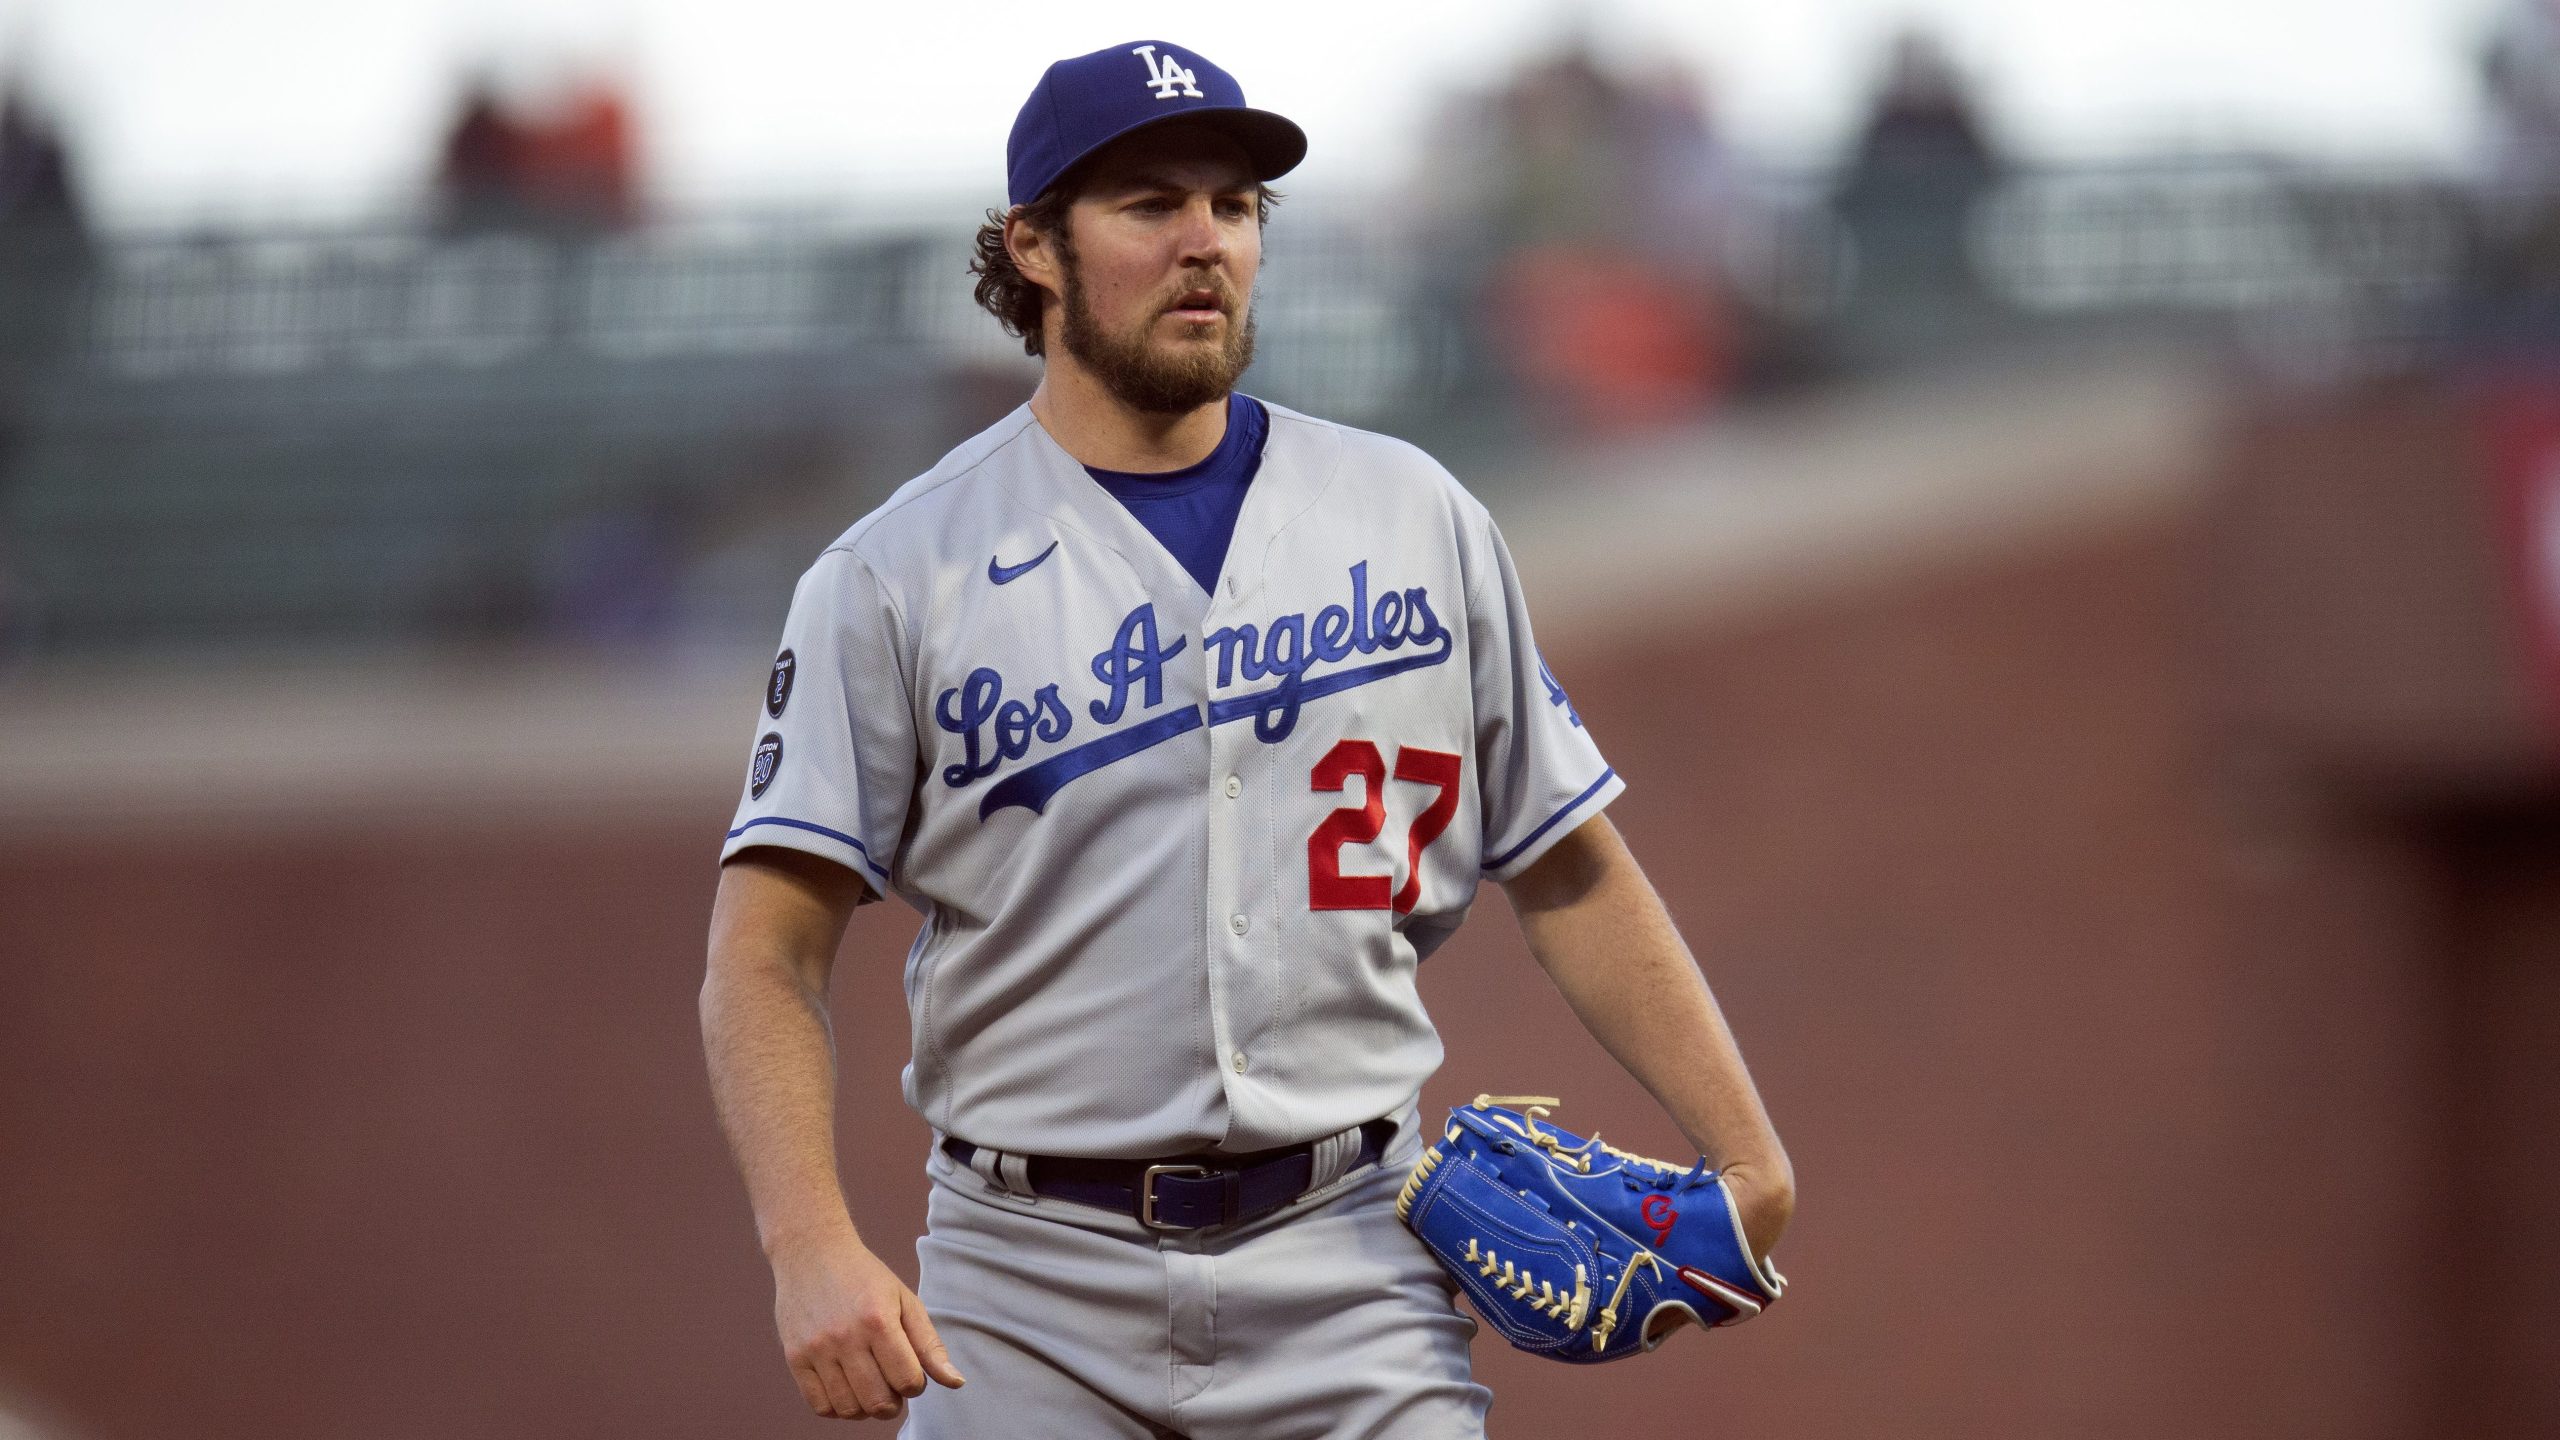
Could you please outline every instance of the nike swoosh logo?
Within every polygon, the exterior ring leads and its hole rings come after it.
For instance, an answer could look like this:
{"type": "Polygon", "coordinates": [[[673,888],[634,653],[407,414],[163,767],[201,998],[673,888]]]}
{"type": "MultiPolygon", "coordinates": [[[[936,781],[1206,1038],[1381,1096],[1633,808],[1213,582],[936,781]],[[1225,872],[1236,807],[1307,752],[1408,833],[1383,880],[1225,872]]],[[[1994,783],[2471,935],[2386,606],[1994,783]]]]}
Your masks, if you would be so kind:
{"type": "Polygon", "coordinates": [[[1030,560],[1014,566],[1001,566],[995,557],[991,556],[987,573],[990,581],[998,586],[1008,583],[1040,565],[1057,547],[1058,542],[1053,540],[1052,544],[1030,560]]]}

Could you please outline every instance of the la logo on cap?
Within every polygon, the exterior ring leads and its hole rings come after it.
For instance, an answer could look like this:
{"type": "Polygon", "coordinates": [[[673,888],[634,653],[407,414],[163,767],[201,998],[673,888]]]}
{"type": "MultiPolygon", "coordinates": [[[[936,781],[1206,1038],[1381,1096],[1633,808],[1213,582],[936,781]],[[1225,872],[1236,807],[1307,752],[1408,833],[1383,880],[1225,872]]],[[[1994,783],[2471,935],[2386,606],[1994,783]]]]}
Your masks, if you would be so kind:
{"type": "Polygon", "coordinates": [[[1197,88],[1195,75],[1169,54],[1160,62],[1154,53],[1155,45],[1149,44],[1137,47],[1131,52],[1141,57],[1146,63],[1149,77],[1146,83],[1155,89],[1158,100],[1167,100],[1183,96],[1203,99],[1203,92],[1197,88]]]}

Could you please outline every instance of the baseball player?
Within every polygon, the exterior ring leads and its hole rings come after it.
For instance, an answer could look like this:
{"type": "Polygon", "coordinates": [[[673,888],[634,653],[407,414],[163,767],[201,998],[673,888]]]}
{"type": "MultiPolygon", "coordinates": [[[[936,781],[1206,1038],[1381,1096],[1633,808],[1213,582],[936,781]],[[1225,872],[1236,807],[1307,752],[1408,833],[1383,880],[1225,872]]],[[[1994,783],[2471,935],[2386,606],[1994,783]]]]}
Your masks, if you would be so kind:
{"type": "Polygon", "coordinates": [[[1423,1146],[1417,1096],[1443,1055],[1414,979],[1488,878],[1503,884],[1533,951],[1583,1022],[1722,1170],[1751,1246],[1765,1255],[1792,1211],[1790,1167],[1700,973],[1601,809],[1624,789],[1536,648],[1516,571],[1485,509],[1418,449],[1241,395],[1270,181],[1301,160],[1306,137],[1196,52],[1160,41],[1120,45],[1051,65],[1019,112],[1007,151],[1010,204],[979,236],[979,297],[1045,366],[1034,396],[855,524],[800,579],[758,716],[748,778],[724,851],[701,1013],[716,1100],[751,1194],[788,1363],[811,1409],[840,1418],[906,1418],[910,1436],[1444,1437],[1480,1434],[1489,1395],[1469,1377],[1467,1319],[1447,1275],[1395,1217],[1396,1193],[1423,1146]],[[894,896],[923,917],[903,966],[913,1039],[904,1097],[931,1125],[929,1220],[911,1293],[856,1232],[837,1179],[826,981],[852,910],[894,896]]]}

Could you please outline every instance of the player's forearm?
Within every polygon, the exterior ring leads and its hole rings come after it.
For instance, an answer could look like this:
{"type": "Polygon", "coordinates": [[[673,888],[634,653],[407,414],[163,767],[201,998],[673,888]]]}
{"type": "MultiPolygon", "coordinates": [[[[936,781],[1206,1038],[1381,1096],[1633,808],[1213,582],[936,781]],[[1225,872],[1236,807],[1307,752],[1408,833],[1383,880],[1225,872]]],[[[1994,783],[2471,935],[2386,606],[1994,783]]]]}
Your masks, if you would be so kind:
{"type": "Polygon", "coordinates": [[[1794,1200],[1793,1170],[1717,1003],[1661,901],[1604,818],[1597,818],[1558,845],[1512,892],[1529,947],[1588,1031],[1658,1100],[1698,1150],[1732,1180],[1754,1247],[1765,1253],[1791,1218],[1794,1200]]]}
{"type": "Polygon", "coordinates": [[[1792,1188],[1786,1155],[1740,1056],[1739,1049],[1693,961],[1649,891],[1641,896],[1618,896],[1525,920],[1533,951],[1590,1033],[1658,1100],[1701,1153],[1722,1168],[1749,1168],[1761,1182],[1792,1188]]]}
{"type": "Polygon", "coordinates": [[[832,1117],[835,1076],[831,1033],[823,999],[784,958],[735,940],[726,946],[716,944],[700,998],[701,1023],[715,1106],[748,1189],[761,1243],[768,1256],[791,1245],[855,1236],[836,1169],[832,1117]]]}

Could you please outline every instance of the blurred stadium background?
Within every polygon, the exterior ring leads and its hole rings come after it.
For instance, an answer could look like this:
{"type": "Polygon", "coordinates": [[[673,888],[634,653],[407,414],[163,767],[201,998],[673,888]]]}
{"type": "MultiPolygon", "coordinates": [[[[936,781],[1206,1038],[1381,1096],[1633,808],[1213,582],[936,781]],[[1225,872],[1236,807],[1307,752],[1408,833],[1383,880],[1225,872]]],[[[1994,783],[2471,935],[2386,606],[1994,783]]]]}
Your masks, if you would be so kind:
{"type": "MultiPolygon", "coordinates": [[[[2551,4],[2157,7],[2140,43],[1999,0],[1806,7],[1792,43],[1820,60],[1788,80],[1769,23],[1672,8],[1422,7],[1365,40],[1299,35],[1256,59],[1264,20],[974,14],[902,19],[901,56],[845,59],[846,85],[888,88],[863,113],[970,111],[980,130],[727,188],[681,81],[792,33],[688,49],[672,6],[385,7],[485,53],[387,62],[361,25],[315,23],[271,75],[236,76],[193,150],[135,96],[199,45],[227,55],[190,7],[0,6],[0,1437],[682,1436],[806,1433],[772,1337],[769,1289],[701,1081],[693,1015],[713,865],[790,583],[815,552],[898,483],[1021,399],[1037,373],[970,307],[964,248],[1014,107],[1045,59],[1170,26],[1349,155],[1283,187],[1249,389],[1442,455],[1496,509],[1529,577],[1548,654],[1633,788],[1614,809],[1732,1013],[1801,1174],[1786,1307],[1605,1372],[1542,1367],[1480,1345],[1499,1435],[2542,1437],[2560,1429],[2560,14],[2551,4]],[[301,188],[231,161],[236,114],[290,115],[302,151],[365,109],[355,91],[385,63],[407,63],[438,98],[399,155],[301,188]],[[1342,87],[1407,82],[1371,130],[1342,87]]],[[[1483,1090],[1552,1090],[1566,1118],[1668,1152],[1679,1139],[1571,1022],[1495,901],[1425,971],[1452,1057],[1427,1106],[1483,1090]]],[[[866,911],[837,971],[843,1132],[857,1219],[911,1273],[926,1132],[897,1100],[906,923],[866,911]]]]}

